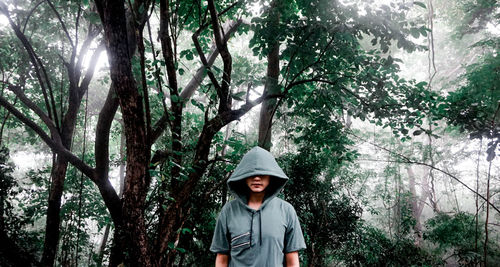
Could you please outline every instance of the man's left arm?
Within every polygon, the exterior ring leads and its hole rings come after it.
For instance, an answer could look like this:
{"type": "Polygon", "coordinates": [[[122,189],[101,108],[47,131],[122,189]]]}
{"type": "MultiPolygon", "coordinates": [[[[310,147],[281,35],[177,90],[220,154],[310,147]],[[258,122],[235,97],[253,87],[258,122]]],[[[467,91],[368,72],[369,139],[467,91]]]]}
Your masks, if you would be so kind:
{"type": "Polygon", "coordinates": [[[286,263],[286,267],[299,267],[300,265],[299,260],[299,256],[298,251],[293,251],[295,252],[286,253],[285,255],[286,263]]]}

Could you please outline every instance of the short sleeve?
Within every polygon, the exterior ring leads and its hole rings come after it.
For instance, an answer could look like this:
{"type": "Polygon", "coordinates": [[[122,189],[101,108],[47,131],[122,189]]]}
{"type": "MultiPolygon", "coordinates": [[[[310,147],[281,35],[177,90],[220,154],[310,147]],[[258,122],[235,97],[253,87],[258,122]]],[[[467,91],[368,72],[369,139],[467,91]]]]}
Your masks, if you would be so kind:
{"type": "Polygon", "coordinates": [[[228,240],[228,232],[226,220],[226,215],[223,208],[217,219],[215,230],[213,236],[211,245],[210,250],[211,251],[215,253],[225,254],[229,254],[230,252],[230,246],[228,240]]]}
{"type": "Polygon", "coordinates": [[[306,246],[298,217],[293,207],[290,204],[290,208],[288,210],[288,214],[287,218],[288,218],[287,228],[285,234],[285,240],[284,253],[288,253],[305,249],[306,246]]]}

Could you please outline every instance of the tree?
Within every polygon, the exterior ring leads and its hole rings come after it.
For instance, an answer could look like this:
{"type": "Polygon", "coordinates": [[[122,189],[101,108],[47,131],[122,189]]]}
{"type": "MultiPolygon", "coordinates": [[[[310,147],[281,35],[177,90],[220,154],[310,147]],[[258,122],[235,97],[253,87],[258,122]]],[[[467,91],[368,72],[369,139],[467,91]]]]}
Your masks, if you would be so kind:
{"type": "MultiPolygon", "coordinates": [[[[384,6],[374,9],[366,9],[367,15],[359,15],[356,5],[345,5],[335,1],[294,1],[286,4],[282,1],[261,2],[262,14],[254,18],[250,26],[243,25],[245,17],[249,17],[253,2],[206,1],[140,1],[96,0],[95,5],[84,2],[47,2],[47,10],[55,14],[59,26],[53,32],[64,36],[68,43],[76,43],[77,30],[69,30],[65,18],[78,29],[80,13],[93,28],[103,28],[103,38],[109,61],[111,83],[106,101],[97,121],[94,146],[95,166],[77,155],[70,146],[79,107],[91,77],[84,76],[77,57],[85,54],[74,44],[70,54],[53,57],[51,63],[68,66],[68,90],[51,97],[51,86],[56,79],[44,71],[45,57],[39,57],[31,42],[46,42],[38,38],[37,29],[28,28],[34,37],[30,41],[20,29],[22,24],[14,21],[11,17],[21,18],[31,6],[13,9],[11,5],[2,4],[1,12],[11,19],[11,26],[31,61],[31,71],[37,78],[33,92],[47,92],[45,99],[39,103],[23,92],[27,84],[4,81],[22,103],[19,108],[11,98],[0,98],[0,104],[40,137],[58,157],[52,170],[54,183],[48,210],[47,234],[59,232],[58,212],[60,197],[69,162],[96,184],[115,226],[114,247],[109,264],[115,266],[123,262],[132,266],[173,266],[179,254],[182,230],[192,209],[192,199],[208,168],[219,160],[220,132],[223,127],[240,118],[259,103],[266,102],[269,109],[263,110],[263,131],[270,132],[273,114],[285,113],[277,109],[284,103],[297,114],[303,114],[307,124],[322,134],[321,124],[335,118],[340,119],[344,113],[390,127],[404,135],[408,135],[408,127],[419,126],[422,114],[414,111],[423,108],[417,103],[434,96],[425,92],[424,85],[398,77],[398,59],[383,55],[392,43],[410,51],[420,48],[406,37],[423,34],[427,29],[403,21],[407,6],[384,6]],[[250,91],[261,84],[244,78],[233,80],[237,71],[230,49],[229,37],[236,31],[255,33],[249,44],[256,56],[266,57],[268,69],[264,93],[254,100],[250,100],[250,91]],[[122,199],[113,188],[108,178],[110,157],[109,153],[110,127],[119,107],[123,122],[126,144],[126,174],[122,199]],[[193,61],[196,54],[201,63],[191,79],[182,77],[186,72],[183,66],[193,61]],[[155,49],[154,33],[151,29],[154,15],[159,15],[158,37],[160,50],[155,49]],[[372,44],[380,46],[375,50],[367,51],[360,46],[358,39],[372,37],[372,44]],[[57,97],[70,99],[68,108],[64,109],[54,104],[57,97]],[[183,34],[190,34],[192,42],[188,48],[182,46],[183,34]],[[24,114],[23,108],[37,114],[36,120],[24,114]],[[146,207],[155,206],[153,214],[146,214],[146,207]],[[147,202],[149,192],[154,198],[154,204],[147,202]],[[202,82],[205,76],[209,77],[209,83],[202,82]],[[41,128],[37,123],[38,119],[44,121],[41,128]],[[186,124],[193,117],[194,124],[186,124]],[[215,62],[219,53],[221,61],[215,62]],[[158,167],[160,175],[154,175],[158,167]]],[[[46,237],[45,265],[52,265],[58,238],[46,237]]]]}
{"type": "MultiPolygon", "coordinates": [[[[100,32],[100,27],[91,22],[83,31],[79,25],[82,9],[71,4],[63,5],[57,9],[49,0],[46,4],[40,7],[47,16],[50,11],[60,24],[60,32],[50,32],[56,35],[61,34],[68,40],[62,40],[70,47],[68,51],[53,49],[48,49],[51,53],[45,54],[34,47],[29,37],[25,35],[26,26],[30,23],[30,14],[24,18],[19,17],[16,24],[5,2],[0,2],[0,10],[9,20],[10,25],[22,48],[29,59],[31,71],[26,71],[35,75],[37,82],[35,86],[39,88],[43,94],[44,100],[42,109],[38,104],[28,97],[22,86],[24,82],[20,84],[13,84],[8,81],[2,81],[8,83],[8,89],[32,112],[36,114],[43,123],[44,129],[37,125],[36,121],[21,113],[12,103],[2,97],[0,101],[4,107],[20,119],[54,147],[61,151],[71,153],[71,145],[81,101],[87,90],[95,70],[95,65],[102,48],[94,50],[89,69],[84,70],[82,66],[84,57],[90,49],[90,45],[100,32]],[[62,79],[61,91],[67,90],[66,95],[56,95],[56,78],[48,69],[57,69],[61,72],[67,71],[66,80],[62,79]],[[71,18],[75,23],[70,25],[75,32],[75,36],[70,36],[68,26],[64,21],[62,16],[71,18]],[[86,36],[79,48],[79,31],[85,32],[86,36]],[[61,65],[54,64],[54,59],[57,55],[61,57],[61,65]],[[57,105],[56,100],[66,101],[67,105],[57,105]],[[79,11],[75,14],[71,14],[75,9],[79,11]],[[67,70],[60,69],[63,65],[67,70]]],[[[56,155],[53,165],[51,177],[52,179],[47,216],[44,251],[41,264],[52,267],[59,238],[61,198],[68,165],[68,157],[63,154],[56,155]]],[[[37,4],[33,7],[33,11],[41,5],[37,4]]]]}

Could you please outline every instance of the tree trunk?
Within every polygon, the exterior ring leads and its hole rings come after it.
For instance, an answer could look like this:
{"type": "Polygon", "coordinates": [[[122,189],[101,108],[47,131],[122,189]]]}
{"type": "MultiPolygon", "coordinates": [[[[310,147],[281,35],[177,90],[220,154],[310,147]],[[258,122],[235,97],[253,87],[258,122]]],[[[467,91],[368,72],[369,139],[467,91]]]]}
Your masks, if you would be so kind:
{"type": "Polygon", "coordinates": [[[52,172],[51,174],[52,180],[48,204],[46,222],[45,234],[44,249],[42,257],[42,266],[51,267],[54,265],[55,256],[56,256],[59,239],[60,231],[59,227],[61,218],[60,219],[61,201],[68,162],[62,158],[58,157],[55,164],[52,168],[52,172]]]}
{"type": "Polygon", "coordinates": [[[489,209],[490,203],[489,205],[490,199],[490,183],[491,173],[492,161],[489,162],[488,173],[486,191],[486,204],[485,202],[486,208],[486,215],[484,229],[485,227],[485,232],[484,253],[484,266],[487,267],[488,265],[487,257],[488,255],[488,249],[489,233],[488,229],[489,215],[489,209]]]}
{"type": "MultiPolygon", "coordinates": [[[[259,146],[267,150],[270,150],[272,143],[271,144],[272,136],[271,137],[272,129],[272,120],[277,107],[278,102],[276,98],[271,98],[263,101],[260,112],[259,125],[258,142],[259,146]]],[[[267,56],[267,73],[264,94],[271,95],[276,95],[280,93],[280,89],[278,85],[279,73],[280,73],[279,58],[279,42],[277,41],[271,44],[269,44],[270,50],[267,56]]],[[[274,19],[271,23],[270,27],[277,28],[279,27],[279,21],[280,17],[279,12],[276,7],[277,3],[273,0],[271,13],[274,13],[274,19]]]]}
{"type": "Polygon", "coordinates": [[[414,236],[415,240],[414,241],[416,246],[420,246],[420,245],[423,240],[423,236],[421,220],[420,220],[424,205],[428,195],[426,188],[428,186],[427,175],[422,176],[422,184],[423,188],[421,196],[419,197],[416,192],[416,178],[412,168],[409,166],[406,168],[409,179],[409,183],[411,198],[411,204],[412,216],[415,220],[414,231],[414,236]]]}
{"type": "MultiPolygon", "coordinates": [[[[258,142],[259,146],[267,150],[270,150],[272,143],[271,144],[272,121],[275,111],[277,107],[277,101],[275,98],[271,98],[264,101],[261,107],[259,121],[259,129],[258,142]]],[[[279,71],[279,44],[276,42],[266,58],[268,59],[267,76],[264,92],[269,95],[280,94],[280,89],[278,85],[279,71]]]]}
{"type": "MultiPolygon", "coordinates": [[[[123,0],[116,3],[109,1],[96,1],[104,28],[110,66],[111,79],[118,97],[124,123],[127,149],[127,170],[124,190],[122,211],[124,238],[123,243],[128,252],[127,262],[129,266],[142,266],[147,267],[152,265],[151,256],[147,239],[143,208],[149,183],[148,172],[150,147],[146,139],[146,131],[142,99],[139,93],[132,73],[131,62],[131,56],[127,40],[127,30],[123,0]]],[[[115,233],[120,233],[118,226],[115,233]]]]}
{"type": "Polygon", "coordinates": [[[110,224],[107,224],[105,228],[105,229],[99,250],[97,254],[98,255],[96,265],[100,267],[101,265],[102,267],[102,263],[104,256],[104,252],[109,235],[110,229],[110,224]]]}
{"type": "MultiPolygon", "coordinates": [[[[121,198],[123,194],[125,173],[125,163],[122,161],[125,157],[125,135],[123,131],[123,125],[122,130],[120,141],[120,160],[119,175],[120,181],[119,198],[121,198]]],[[[120,255],[123,255],[123,251],[122,247],[118,245],[118,242],[114,242],[112,249],[113,252],[111,253],[110,258],[109,266],[115,266],[119,265],[122,261],[123,257],[120,255]]],[[[105,247],[108,239],[111,226],[110,224],[106,224],[105,230],[98,253],[98,257],[97,266],[102,266],[102,262],[103,260],[105,247]]],[[[116,240],[120,239],[117,234],[116,228],[115,230],[115,236],[116,240]]],[[[112,88],[109,89],[112,90],[112,88]]]]}
{"type": "MultiPolygon", "coordinates": [[[[476,209],[475,218],[475,252],[477,253],[479,252],[478,248],[479,234],[479,209],[480,211],[479,204],[479,198],[478,194],[475,194],[475,205],[476,209]]],[[[480,159],[482,147],[482,137],[480,140],[480,144],[477,155],[476,168],[476,189],[475,187],[476,192],[479,192],[479,188],[480,170],[480,159]]]]}

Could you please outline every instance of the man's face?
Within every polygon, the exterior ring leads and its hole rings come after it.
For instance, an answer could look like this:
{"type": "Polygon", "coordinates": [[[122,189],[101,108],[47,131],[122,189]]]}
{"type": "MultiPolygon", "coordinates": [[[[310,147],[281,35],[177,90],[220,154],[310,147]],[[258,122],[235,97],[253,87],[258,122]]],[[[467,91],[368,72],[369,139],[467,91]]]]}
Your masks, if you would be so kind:
{"type": "Polygon", "coordinates": [[[246,179],[246,183],[250,190],[254,193],[259,193],[264,192],[270,181],[270,176],[268,175],[259,175],[247,178],[246,179]]]}

